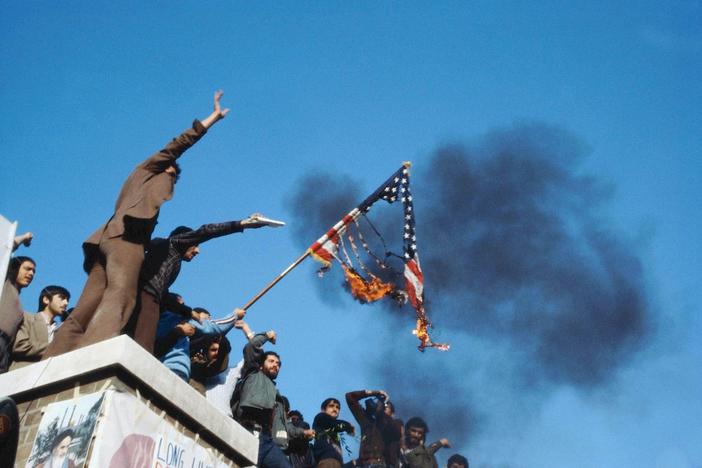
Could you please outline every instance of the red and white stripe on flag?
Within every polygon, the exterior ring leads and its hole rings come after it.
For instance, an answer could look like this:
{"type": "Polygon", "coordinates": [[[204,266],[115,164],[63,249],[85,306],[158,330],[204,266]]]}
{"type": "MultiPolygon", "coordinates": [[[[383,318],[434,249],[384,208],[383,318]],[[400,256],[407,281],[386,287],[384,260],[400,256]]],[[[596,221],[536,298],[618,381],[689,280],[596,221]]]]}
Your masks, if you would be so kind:
{"type": "Polygon", "coordinates": [[[321,237],[317,241],[312,244],[308,250],[315,260],[319,261],[327,267],[331,265],[332,260],[337,257],[339,242],[339,236],[343,235],[349,224],[357,219],[361,215],[361,211],[356,207],[321,237]]]}
{"type": "Polygon", "coordinates": [[[404,273],[406,288],[410,302],[415,309],[417,309],[423,304],[423,285],[424,279],[420,266],[418,257],[415,253],[415,257],[409,260],[405,263],[404,273]]]}

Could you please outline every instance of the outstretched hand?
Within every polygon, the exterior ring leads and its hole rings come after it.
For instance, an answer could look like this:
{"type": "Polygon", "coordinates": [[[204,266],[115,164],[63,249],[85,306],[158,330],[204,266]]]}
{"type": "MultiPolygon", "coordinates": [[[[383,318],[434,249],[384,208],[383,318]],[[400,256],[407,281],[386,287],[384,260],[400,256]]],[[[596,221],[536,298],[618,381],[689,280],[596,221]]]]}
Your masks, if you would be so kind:
{"type": "Polygon", "coordinates": [[[214,95],[214,108],[212,113],[208,117],[201,121],[202,125],[206,128],[210,128],[213,124],[222,119],[226,116],[230,109],[221,107],[221,99],[223,95],[223,90],[217,90],[214,95]]]}
{"type": "Polygon", "coordinates": [[[218,114],[218,120],[224,118],[230,110],[229,108],[222,109],[220,101],[223,95],[223,90],[216,90],[214,97],[214,108],[213,113],[218,114]]]}

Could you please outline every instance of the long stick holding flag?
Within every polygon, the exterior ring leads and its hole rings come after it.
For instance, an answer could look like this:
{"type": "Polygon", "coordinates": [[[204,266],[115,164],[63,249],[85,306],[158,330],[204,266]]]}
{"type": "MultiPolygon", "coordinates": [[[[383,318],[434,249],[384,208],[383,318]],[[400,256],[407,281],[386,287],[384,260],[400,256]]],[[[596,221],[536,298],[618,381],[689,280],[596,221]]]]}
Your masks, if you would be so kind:
{"type": "MultiPolygon", "coordinates": [[[[399,176],[403,169],[407,168],[412,164],[405,162],[402,167],[395,173],[382,185],[368,197],[357,207],[352,210],[306,250],[304,254],[302,255],[284,270],[272,281],[242,307],[242,309],[247,310],[289,273],[307,258],[310,255],[328,267],[336,254],[339,236],[345,232],[349,224],[358,218],[362,214],[368,211],[373,203],[380,199],[386,188],[399,176]]],[[[394,194],[391,202],[397,198],[396,191],[387,190],[394,194]]]]}

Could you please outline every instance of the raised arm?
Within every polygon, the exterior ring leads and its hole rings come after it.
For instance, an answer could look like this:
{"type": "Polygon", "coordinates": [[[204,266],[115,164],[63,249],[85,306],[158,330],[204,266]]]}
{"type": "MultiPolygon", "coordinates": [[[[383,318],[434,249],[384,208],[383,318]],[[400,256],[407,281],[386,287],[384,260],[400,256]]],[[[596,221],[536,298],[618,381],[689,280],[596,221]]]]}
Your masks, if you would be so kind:
{"type": "Polygon", "coordinates": [[[230,315],[221,319],[213,320],[207,320],[201,323],[197,322],[192,325],[197,329],[196,335],[200,336],[201,335],[209,336],[216,335],[226,335],[231,329],[235,327],[237,321],[241,320],[245,316],[245,311],[242,309],[235,309],[230,315]]]}
{"type": "Polygon", "coordinates": [[[443,438],[439,440],[435,442],[434,442],[427,447],[427,450],[432,454],[433,454],[440,449],[444,447],[451,447],[449,440],[447,438],[443,438]]]}
{"type": "Polygon", "coordinates": [[[162,149],[145,160],[140,166],[151,172],[158,173],[162,172],[172,165],[183,153],[197,142],[200,138],[206,134],[208,129],[216,122],[222,119],[230,109],[221,109],[220,101],[223,94],[220,90],[215,93],[215,106],[214,110],[204,121],[194,120],[192,128],[185,130],[182,134],[175,138],[162,149]]]}
{"type": "Polygon", "coordinates": [[[201,121],[203,126],[208,129],[215,123],[224,118],[230,109],[228,108],[222,109],[220,101],[223,95],[223,90],[219,90],[215,92],[214,99],[214,108],[212,113],[207,117],[201,121]]]}
{"type": "Polygon", "coordinates": [[[350,410],[359,424],[363,427],[369,422],[364,410],[361,407],[359,402],[363,399],[375,396],[383,398],[385,400],[389,400],[388,394],[382,390],[360,390],[346,393],[346,401],[350,410]]]}
{"type": "Polygon", "coordinates": [[[13,244],[13,251],[17,250],[20,245],[25,245],[23,246],[29,247],[33,238],[33,234],[30,232],[25,232],[25,233],[14,237],[13,244]]]}
{"type": "Polygon", "coordinates": [[[244,321],[241,329],[247,334],[248,342],[244,347],[243,352],[244,363],[242,370],[242,376],[247,374],[259,368],[260,364],[260,359],[264,352],[262,346],[269,341],[274,344],[276,340],[276,334],[273,330],[263,333],[253,334],[247,325],[246,327],[249,331],[244,331],[243,325],[246,325],[244,321]],[[249,335],[253,335],[249,339],[249,335]]]}

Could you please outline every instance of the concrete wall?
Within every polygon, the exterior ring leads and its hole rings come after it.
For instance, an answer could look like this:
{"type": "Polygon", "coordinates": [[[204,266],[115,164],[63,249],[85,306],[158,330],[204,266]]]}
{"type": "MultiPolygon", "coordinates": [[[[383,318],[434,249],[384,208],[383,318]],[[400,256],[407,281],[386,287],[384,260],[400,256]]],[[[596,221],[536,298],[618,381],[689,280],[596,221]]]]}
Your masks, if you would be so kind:
{"type": "Polygon", "coordinates": [[[20,420],[20,437],[15,467],[24,467],[31,451],[44,410],[48,404],[110,389],[129,394],[158,412],[165,411],[167,420],[181,433],[188,436],[206,448],[211,448],[230,462],[230,466],[247,466],[256,464],[258,440],[232,419],[224,415],[207,402],[205,398],[168,370],[157,360],[126,336],[121,336],[0,375],[0,393],[11,396],[18,405],[20,420]]]}

